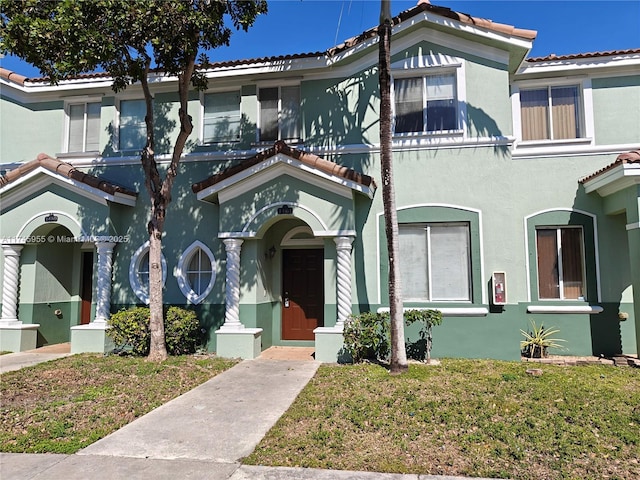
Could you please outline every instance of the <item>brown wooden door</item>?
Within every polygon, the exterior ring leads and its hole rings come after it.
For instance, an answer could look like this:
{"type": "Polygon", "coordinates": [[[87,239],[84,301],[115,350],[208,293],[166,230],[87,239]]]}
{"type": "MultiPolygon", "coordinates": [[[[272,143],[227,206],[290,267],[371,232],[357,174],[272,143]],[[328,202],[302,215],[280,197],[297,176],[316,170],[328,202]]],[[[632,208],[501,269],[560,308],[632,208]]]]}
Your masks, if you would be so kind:
{"type": "Polygon", "coordinates": [[[82,257],[81,292],[80,291],[81,303],[80,324],[89,324],[91,320],[92,285],[93,269],[93,252],[83,252],[82,257]]]}
{"type": "Polygon", "coordinates": [[[323,315],[324,311],[324,283],[323,266],[324,254],[322,249],[300,249],[298,250],[283,250],[282,333],[282,340],[314,340],[313,329],[324,325],[323,315]]]}

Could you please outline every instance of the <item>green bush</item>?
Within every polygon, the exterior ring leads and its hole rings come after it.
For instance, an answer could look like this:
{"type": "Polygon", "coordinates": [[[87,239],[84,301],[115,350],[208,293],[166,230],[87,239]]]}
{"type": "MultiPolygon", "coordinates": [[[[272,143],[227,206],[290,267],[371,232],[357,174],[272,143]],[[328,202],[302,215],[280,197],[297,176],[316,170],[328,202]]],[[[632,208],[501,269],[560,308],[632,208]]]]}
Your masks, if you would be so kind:
{"type": "MultiPolygon", "coordinates": [[[[150,339],[149,324],[150,312],[148,307],[135,307],[127,310],[123,310],[111,315],[108,323],[110,327],[107,331],[107,335],[114,341],[117,350],[130,350],[133,355],[144,356],[148,355],[150,347],[150,339]]],[[[165,311],[164,318],[166,347],[169,355],[178,355],[194,353],[203,340],[199,322],[194,311],[172,306],[165,311]]]]}
{"type": "Polygon", "coordinates": [[[140,356],[144,356],[148,355],[150,344],[149,319],[150,317],[149,308],[145,307],[136,307],[126,310],[122,310],[111,315],[108,323],[110,328],[107,330],[107,334],[114,342],[118,350],[128,347],[134,355],[140,356]]]}
{"type": "Polygon", "coordinates": [[[409,358],[414,358],[418,360],[426,360],[429,364],[431,359],[430,353],[433,341],[432,330],[433,326],[441,325],[443,318],[441,311],[430,309],[412,309],[404,312],[405,321],[407,326],[417,323],[421,326],[419,333],[419,339],[415,342],[407,344],[407,353],[409,358]]]}
{"type": "Polygon", "coordinates": [[[165,339],[168,352],[171,355],[181,355],[195,353],[197,349],[202,343],[202,337],[200,325],[197,316],[195,312],[178,307],[171,306],[165,314],[165,339]]]}
{"type": "Polygon", "coordinates": [[[345,349],[349,354],[355,364],[364,360],[383,361],[388,359],[390,352],[390,326],[388,313],[381,313],[366,312],[356,315],[350,315],[346,321],[343,333],[345,349]]]}

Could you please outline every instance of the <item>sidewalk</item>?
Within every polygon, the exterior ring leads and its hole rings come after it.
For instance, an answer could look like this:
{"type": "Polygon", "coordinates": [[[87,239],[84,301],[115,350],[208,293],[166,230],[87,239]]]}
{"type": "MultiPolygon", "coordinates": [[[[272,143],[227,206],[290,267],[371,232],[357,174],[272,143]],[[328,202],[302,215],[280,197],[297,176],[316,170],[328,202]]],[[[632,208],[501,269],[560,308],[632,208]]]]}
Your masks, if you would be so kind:
{"type": "Polygon", "coordinates": [[[370,479],[395,480],[462,480],[462,477],[392,474],[240,465],[241,459],[251,453],[262,438],[288,408],[319,367],[319,362],[304,360],[276,360],[259,358],[242,362],[183,395],[169,402],[73,455],[0,453],[0,479],[5,480],[71,480],[127,478],[237,480],[291,480],[295,479],[342,480],[370,479]]]}
{"type": "Polygon", "coordinates": [[[49,346],[23,352],[0,355],[0,373],[18,370],[25,367],[71,355],[70,354],[70,345],[67,343],[49,346]]]}

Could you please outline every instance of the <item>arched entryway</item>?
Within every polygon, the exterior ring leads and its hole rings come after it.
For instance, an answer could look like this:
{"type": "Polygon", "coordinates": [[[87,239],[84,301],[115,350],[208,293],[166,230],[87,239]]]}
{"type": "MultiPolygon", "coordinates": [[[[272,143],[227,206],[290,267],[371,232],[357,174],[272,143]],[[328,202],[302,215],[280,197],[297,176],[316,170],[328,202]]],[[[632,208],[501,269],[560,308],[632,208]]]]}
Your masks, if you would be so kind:
{"type": "Polygon", "coordinates": [[[375,189],[373,179],[337,164],[277,142],[275,146],[192,186],[199,200],[217,205],[218,237],[224,244],[226,253],[225,302],[225,322],[216,333],[216,350],[219,356],[254,358],[265,348],[275,345],[314,345],[318,351],[318,335],[334,337],[324,361],[336,361],[336,347],[342,338],[342,327],[352,308],[351,288],[352,280],[352,243],[356,235],[355,198],[360,194],[372,199],[375,189]]]}

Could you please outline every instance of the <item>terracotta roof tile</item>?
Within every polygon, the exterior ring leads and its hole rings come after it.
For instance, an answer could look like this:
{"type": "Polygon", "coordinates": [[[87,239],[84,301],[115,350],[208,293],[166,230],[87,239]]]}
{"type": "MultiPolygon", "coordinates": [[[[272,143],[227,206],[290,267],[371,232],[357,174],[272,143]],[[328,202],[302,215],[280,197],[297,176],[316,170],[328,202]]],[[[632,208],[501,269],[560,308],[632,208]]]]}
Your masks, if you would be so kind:
{"type": "Polygon", "coordinates": [[[36,159],[23,164],[18,167],[7,172],[4,176],[0,177],[0,187],[3,187],[19,179],[39,167],[43,167],[50,171],[100,190],[112,195],[119,193],[124,195],[137,196],[137,193],[126,189],[95,176],[80,171],[71,165],[67,163],[60,161],[41,152],[36,159]]]}
{"type": "MultiPolygon", "coordinates": [[[[510,25],[494,22],[490,20],[472,16],[468,14],[454,11],[448,8],[432,5],[424,0],[420,0],[417,5],[402,12],[392,19],[392,24],[396,25],[421,13],[427,11],[439,16],[452,19],[460,22],[503,34],[515,36],[531,40],[536,39],[537,31],[516,28],[510,25]]],[[[378,26],[375,26],[323,52],[313,52],[273,56],[216,62],[212,62],[207,68],[215,69],[216,68],[231,67],[256,63],[264,63],[305,58],[309,58],[326,56],[331,57],[341,52],[349,49],[367,40],[377,37],[378,26]]],[[[108,73],[98,73],[91,73],[74,76],[73,79],[109,78],[108,73]]],[[[27,78],[17,75],[22,78],[22,84],[26,81],[34,83],[46,83],[48,78],[27,78]]],[[[7,70],[0,68],[1,77],[9,79],[10,74],[18,75],[7,70]]],[[[15,77],[11,77],[11,81],[15,81],[15,77]]]]}
{"type": "Polygon", "coordinates": [[[613,169],[614,168],[623,164],[640,164],[640,149],[623,153],[619,155],[614,162],[588,176],[581,179],[580,183],[585,183],[604,173],[613,169]]]}
{"type": "Polygon", "coordinates": [[[4,79],[9,81],[20,85],[24,85],[24,82],[29,79],[24,76],[9,70],[0,67],[0,78],[4,78],[4,79]]]}
{"type": "Polygon", "coordinates": [[[552,54],[542,57],[535,57],[527,58],[525,62],[532,63],[547,62],[551,61],[572,60],[610,56],[629,55],[640,54],[640,49],[628,49],[626,50],[616,50],[597,52],[593,52],[573,54],[559,55],[552,54]]]}
{"type": "Polygon", "coordinates": [[[293,148],[292,148],[282,141],[278,141],[270,148],[244,160],[240,163],[228,168],[221,172],[213,175],[202,181],[192,185],[192,192],[197,193],[207,188],[235,175],[276,155],[282,153],[305,164],[328,174],[344,178],[364,186],[375,188],[375,182],[372,177],[359,173],[354,170],[324,159],[316,155],[293,148]]]}

